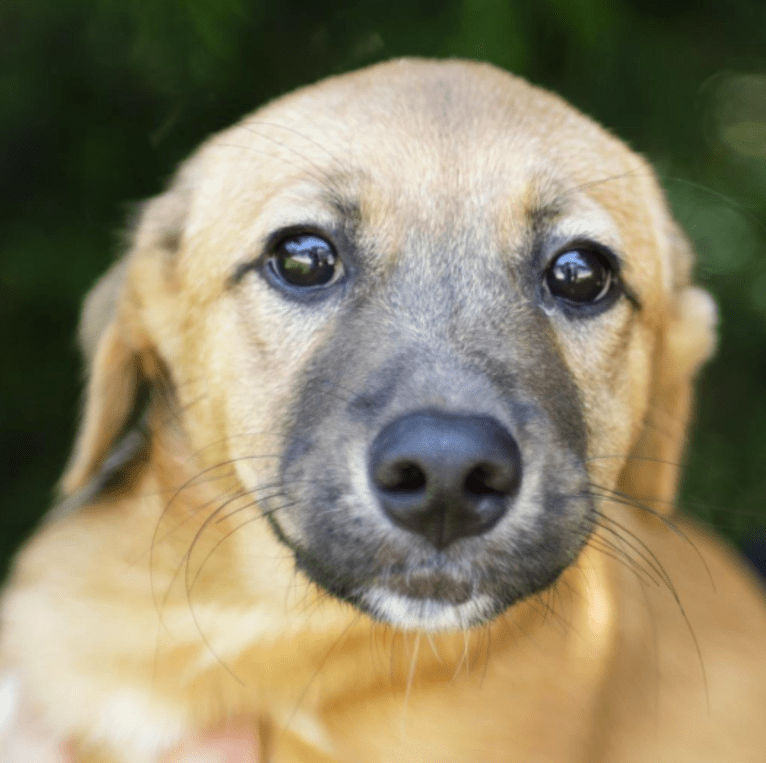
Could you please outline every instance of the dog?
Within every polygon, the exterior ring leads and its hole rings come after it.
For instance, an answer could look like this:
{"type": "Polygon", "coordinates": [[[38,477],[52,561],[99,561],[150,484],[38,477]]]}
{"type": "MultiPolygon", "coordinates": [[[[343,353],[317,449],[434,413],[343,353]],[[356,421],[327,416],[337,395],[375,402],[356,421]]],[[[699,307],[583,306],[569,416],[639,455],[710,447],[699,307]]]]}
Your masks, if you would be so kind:
{"type": "Polygon", "coordinates": [[[646,161],[556,96],[482,62],[397,60],[333,78],[281,98],[206,142],[179,171],[166,191],[143,207],[129,249],[86,299],[80,336],[88,381],[81,429],[62,483],[63,501],[17,557],[3,596],[0,656],[8,740],[23,734],[12,710],[22,702],[77,763],[155,763],[186,736],[243,717],[257,733],[264,761],[371,763],[656,763],[761,761],[766,754],[766,609],[760,583],[723,543],[672,510],[696,373],[714,349],[716,312],[710,296],[692,283],[693,253],[646,161]]]}

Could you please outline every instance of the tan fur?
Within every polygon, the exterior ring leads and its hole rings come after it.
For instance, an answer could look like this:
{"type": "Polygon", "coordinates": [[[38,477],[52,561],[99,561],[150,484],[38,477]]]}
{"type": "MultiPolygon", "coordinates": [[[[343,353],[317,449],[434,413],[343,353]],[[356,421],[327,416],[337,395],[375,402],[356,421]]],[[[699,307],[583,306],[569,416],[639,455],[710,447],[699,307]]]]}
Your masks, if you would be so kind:
{"type": "MultiPolygon", "coordinates": [[[[153,763],[186,734],[245,716],[258,729],[267,760],[429,763],[758,761],[766,756],[766,611],[761,588],[724,545],[671,511],[688,418],[693,377],[714,346],[715,310],[709,296],[690,283],[691,254],[645,161],[557,98],[481,63],[396,61],[325,82],[275,102],[205,144],[183,168],[169,190],[146,207],[130,251],[87,300],[81,337],[90,374],[81,433],[62,484],[68,496],[86,488],[125,427],[140,381],[154,389],[146,416],[149,446],[134,457],[120,481],[91,503],[47,525],[22,549],[3,599],[1,659],[54,738],[71,740],[77,763],[153,763]],[[255,258],[271,230],[290,224],[330,225],[328,208],[318,200],[330,177],[334,190],[355,197],[371,270],[384,278],[419,236],[448,241],[470,231],[518,251],[529,209],[559,197],[571,204],[557,225],[564,235],[599,235],[626,256],[625,276],[642,305],[636,312],[623,301],[585,327],[550,315],[548,329],[578,392],[587,430],[589,478],[623,497],[613,501],[605,489],[597,507],[605,517],[578,558],[550,589],[517,604],[487,625],[465,632],[419,633],[380,624],[326,595],[294,568],[292,555],[260,518],[250,490],[272,480],[304,369],[331,335],[342,330],[332,314],[295,310],[254,278],[231,284],[236,267],[255,258]]],[[[478,256],[465,252],[466,279],[485,265],[478,256]]]]}

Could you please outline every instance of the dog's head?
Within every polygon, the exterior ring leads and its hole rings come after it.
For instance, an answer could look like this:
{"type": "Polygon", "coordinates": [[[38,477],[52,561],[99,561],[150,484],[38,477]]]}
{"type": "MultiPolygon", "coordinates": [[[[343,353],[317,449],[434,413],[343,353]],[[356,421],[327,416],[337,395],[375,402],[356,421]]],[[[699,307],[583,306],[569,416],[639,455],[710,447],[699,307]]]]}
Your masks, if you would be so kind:
{"type": "MultiPolygon", "coordinates": [[[[384,621],[418,629],[464,627],[489,619],[518,600],[552,583],[577,557],[615,493],[662,508],[672,499],[693,374],[711,349],[714,312],[707,295],[690,285],[691,254],[645,161],[560,99],[490,66],[464,62],[395,61],[321,83],[276,101],[208,142],[181,170],[170,189],[145,208],[131,251],[88,300],[83,336],[91,377],[82,435],[63,485],[73,492],[96,474],[131,410],[138,378],[164,390],[161,408],[176,410],[178,437],[198,472],[226,463],[234,469],[237,484],[228,493],[249,496],[303,573],[327,591],[384,621]]],[[[149,427],[167,428],[168,416],[157,413],[149,427]]]]}

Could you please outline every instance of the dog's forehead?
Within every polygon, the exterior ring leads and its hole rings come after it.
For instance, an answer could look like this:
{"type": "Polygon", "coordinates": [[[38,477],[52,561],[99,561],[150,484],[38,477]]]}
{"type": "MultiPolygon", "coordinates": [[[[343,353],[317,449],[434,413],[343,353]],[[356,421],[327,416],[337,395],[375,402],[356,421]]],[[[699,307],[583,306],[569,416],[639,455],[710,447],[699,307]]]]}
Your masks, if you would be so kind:
{"type": "Polygon", "coordinates": [[[391,186],[397,198],[418,199],[421,203],[471,191],[465,202],[496,193],[508,196],[525,188],[534,176],[555,176],[574,185],[616,178],[633,168],[625,161],[629,151],[609,134],[554,95],[531,86],[523,80],[489,66],[467,62],[406,61],[373,67],[303,88],[264,107],[213,142],[211,174],[228,174],[229,167],[236,165],[243,180],[266,190],[297,178],[315,179],[320,185],[340,179],[373,179],[378,189],[391,186]]]}
{"type": "MultiPolygon", "coordinates": [[[[329,224],[340,216],[359,218],[370,230],[381,229],[394,249],[414,230],[439,236],[458,230],[480,229],[493,238],[510,239],[536,225],[560,223],[562,235],[597,238],[618,248],[625,237],[636,239],[634,249],[657,251],[657,242],[650,240],[665,210],[648,202],[647,184],[652,182],[647,165],[610,134],[556,96],[496,68],[472,62],[396,61],[327,80],[275,101],[212,140],[200,154],[194,222],[200,229],[223,222],[231,230],[255,227],[255,242],[271,229],[302,223],[329,224]]],[[[653,269],[644,261],[643,274],[653,269]]]]}

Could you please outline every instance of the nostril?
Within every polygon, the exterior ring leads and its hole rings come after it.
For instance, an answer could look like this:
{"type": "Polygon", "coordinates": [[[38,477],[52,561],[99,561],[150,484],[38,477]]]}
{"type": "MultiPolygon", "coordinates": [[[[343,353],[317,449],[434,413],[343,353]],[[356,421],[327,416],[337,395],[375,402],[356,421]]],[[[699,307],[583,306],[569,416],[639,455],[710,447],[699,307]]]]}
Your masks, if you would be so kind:
{"type": "Polygon", "coordinates": [[[423,470],[416,464],[410,461],[398,461],[391,464],[384,464],[374,473],[375,481],[379,488],[392,493],[411,493],[418,492],[425,488],[427,480],[423,470]]]}
{"type": "Polygon", "coordinates": [[[468,494],[475,496],[501,496],[510,494],[514,487],[513,475],[509,471],[492,464],[478,464],[466,476],[463,487],[468,494]]]}

